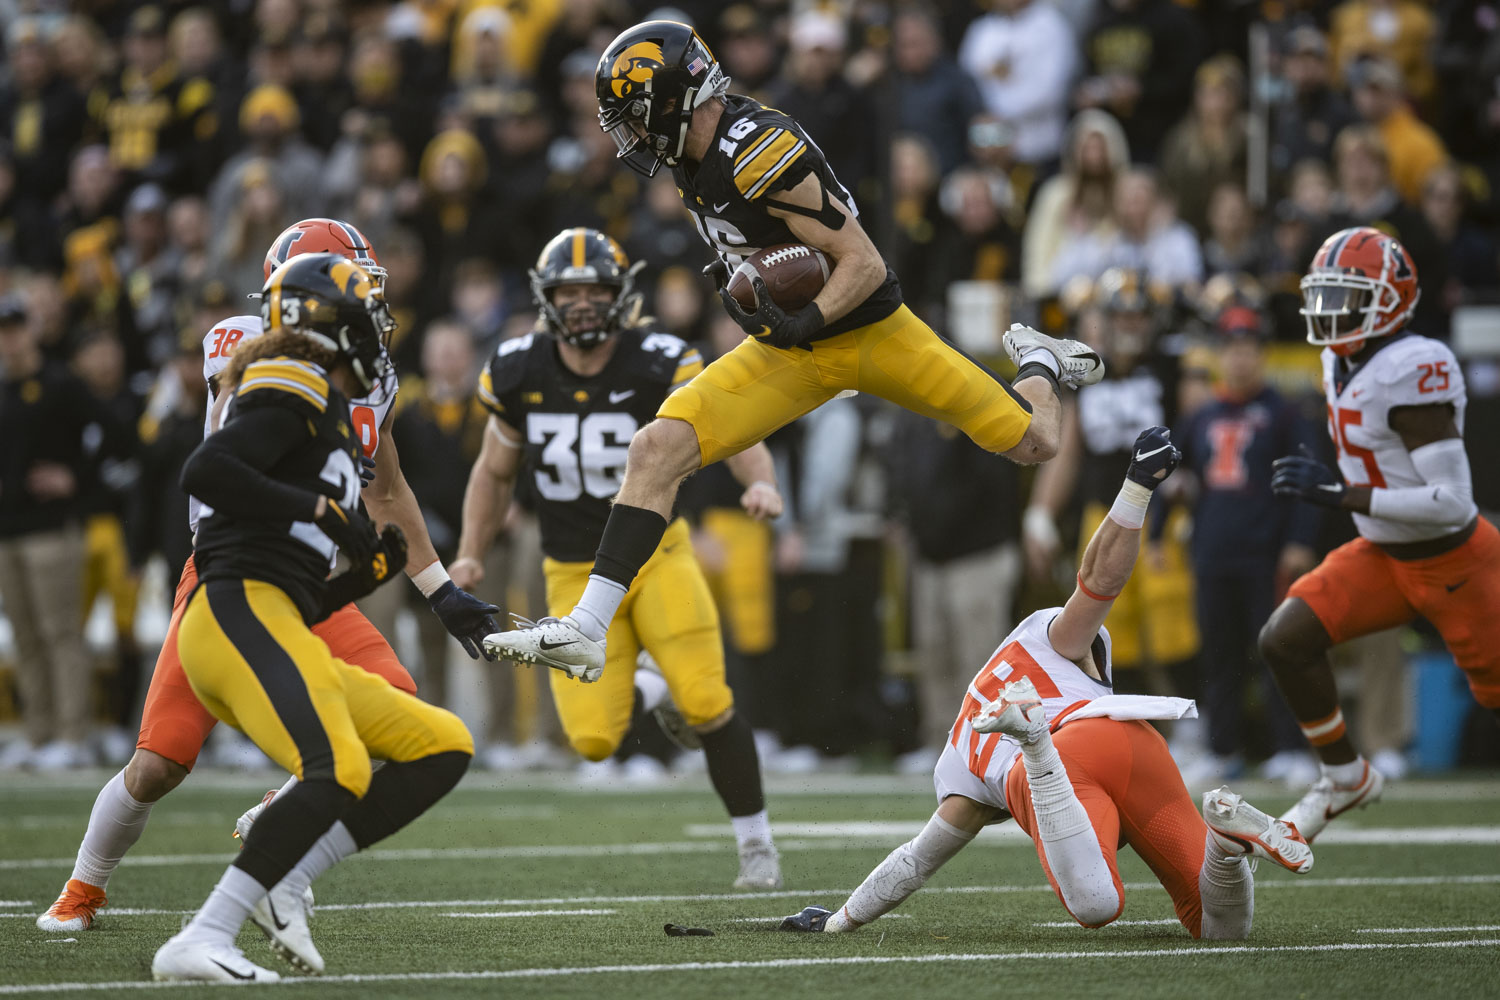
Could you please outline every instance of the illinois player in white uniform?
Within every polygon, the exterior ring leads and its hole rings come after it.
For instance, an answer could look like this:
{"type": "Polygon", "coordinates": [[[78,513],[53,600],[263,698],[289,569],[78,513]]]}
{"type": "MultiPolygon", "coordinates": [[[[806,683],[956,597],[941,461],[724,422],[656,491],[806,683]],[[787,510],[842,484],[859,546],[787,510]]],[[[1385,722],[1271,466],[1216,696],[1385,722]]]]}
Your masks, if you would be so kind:
{"type": "MultiPolygon", "coordinates": [[[[176,593],[171,622],[148,689],[136,750],[127,766],[109,781],[97,797],[72,873],[61,895],[36,923],[47,932],[85,930],[106,901],[105,887],[114,870],[143,833],[153,804],[186,778],[217,719],[203,707],[189,685],[177,651],[177,625],[199,579],[191,556],[184,565],[176,593]]],[[[492,616],[497,609],[475,599],[451,583],[431,544],[419,506],[400,472],[399,457],[388,433],[398,386],[395,372],[389,368],[369,395],[350,402],[350,420],[366,458],[374,463],[374,477],[361,494],[374,521],[398,524],[410,543],[406,573],[427,594],[433,609],[472,656],[478,658],[481,638],[498,627],[492,616]]],[[[381,676],[397,688],[414,694],[417,686],[380,633],[351,602],[312,628],[337,657],[381,676]]],[[[307,219],[290,226],[271,246],[264,264],[267,276],[290,256],[333,251],[352,260],[380,279],[385,274],[363,236],[350,224],[328,219],[307,219]]],[[[204,376],[211,393],[204,429],[206,436],[216,430],[228,395],[219,392],[219,378],[237,347],[262,336],[261,316],[244,315],[225,318],[204,335],[204,376]]],[[[274,792],[241,817],[235,828],[242,837],[274,792]]],[[[196,534],[203,507],[194,498],[190,502],[190,525],[196,534]]],[[[279,938],[283,933],[269,917],[262,926],[279,938]]],[[[290,367],[280,377],[294,382],[303,377],[290,367]]],[[[391,324],[389,314],[381,314],[376,324],[391,324]]]]}
{"type": "Polygon", "coordinates": [[[1309,342],[1321,345],[1330,433],[1339,451],[1337,471],[1304,454],[1277,460],[1272,485],[1275,492],[1352,513],[1360,537],[1330,553],[1319,567],[1298,580],[1262,630],[1259,647],[1306,736],[1322,761],[1323,776],[1284,817],[1311,841],[1335,815],[1378,799],[1384,779],[1354,748],[1346,731],[1326,650],[1336,644],[1425,617],[1439,630],[1480,704],[1500,713],[1500,531],[1478,515],[1462,435],[1466,397],[1460,364],[1446,345],[1406,329],[1419,293],[1415,269],[1399,240],[1363,226],[1339,231],[1323,243],[1301,284],[1309,342]]]}
{"type": "Polygon", "coordinates": [[[1085,551],[1076,589],[1065,606],[1035,612],[1012,632],[970,684],[933,779],[940,805],[919,836],[893,851],[836,911],[811,906],[782,922],[785,930],[848,932],[872,921],[905,900],[988,824],[1013,818],[1034,841],[1044,871],[1063,905],[1082,926],[1096,928],[1114,921],[1124,908],[1124,892],[1116,864],[1117,847],[1126,842],[1148,863],[1171,895],[1178,918],[1195,938],[1238,939],[1249,935],[1253,908],[1253,885],[1248,857],[1267,858],[1299,874],[1312,868],[1312,852],[1296,832],[1223,787],[1205,794],[1200,818],[1161,736],[1146,720],[1194,715],[1193,703],[1180,699],[1112,694],[1110,638],[1102,623],[1133,570],[1150,495],[1181,460],[1164,427],[1152,427],[1137,437],[1126,481],[1085,551]]]}

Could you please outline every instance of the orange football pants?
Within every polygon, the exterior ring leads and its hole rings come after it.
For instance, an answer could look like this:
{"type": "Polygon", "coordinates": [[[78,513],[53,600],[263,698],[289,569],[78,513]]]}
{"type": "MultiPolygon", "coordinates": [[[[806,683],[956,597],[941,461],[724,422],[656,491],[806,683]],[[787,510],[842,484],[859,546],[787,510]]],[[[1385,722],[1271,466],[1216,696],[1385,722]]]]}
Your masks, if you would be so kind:
{"type": "MultiPolygon", "coordinates": [[[[199,579],[191,556],[186,560],[175,594],[169,628],[159,654],[145,700],[137,745],[191,770],[206,739],[218,720],[200,703],[189,684],[178,655],[177,638],[180,620],[199,579]]],[[[417,686],[386,640],[351,603],[310,629],[329,646],[332,656],[382,677],[399,690],[414,694],[417,686]]]]}
{"type": "MultiPolygon", "coordinates": [[[[1201,933],[1202,910],[1198,878],[1204,859],[1207,827],[1191,799],[1163,738],[1148,722],[1082,719],[1064,726],[1054,734],[1054,743],[1069,775],[1069,779],[1094,828],[1123,910],[1124,891],[1117,864],[1118,847],[1128,844],[1146,862],[1169,893],[1179,920],[1196,939],[1201,933]]],[[[1015,822],[1034,840],[1040,862],[1060,901],[1065,900],[1036,833],[1036,823],[1024,763],[1018,759],[1006,778],[1006,800],[1015,822]]]]}
{"type": "Polygon", "coordinates": [[[1500,710],[1500,586],[1500,530],[1481,517],[1473,534],[1462,546],[1432,558],[1399,561],[1362,537],[1331,551],[1317,568],[1295,581],[1287,595],[1304,601],[1323,625],[1334,644],[1405,624],[1422,615],[1438,630],[1459,667],[1465,672],[1472,694],[1482,707],[1500,710]]]}

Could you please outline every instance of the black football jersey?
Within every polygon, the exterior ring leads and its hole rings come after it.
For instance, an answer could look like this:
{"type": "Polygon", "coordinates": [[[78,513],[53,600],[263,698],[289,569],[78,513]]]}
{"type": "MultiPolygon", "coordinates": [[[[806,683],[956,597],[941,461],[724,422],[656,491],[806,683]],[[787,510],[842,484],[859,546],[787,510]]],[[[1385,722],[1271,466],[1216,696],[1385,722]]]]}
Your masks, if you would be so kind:
{"type": "MultiPolygon", "coordinates": [[[[740,95],[729,95],[710,150],[703,162],[693,165],[685,161],[672,170],[678,191],[701,236],[732,270],[747,257],[767,247],[799,242],[785,220],[771,214],[767,205],[777,202],[776,193],[793,188],[810,173],[817,173],[829,197],[842,203],[856,219],[859,213],[851,195],[837,179],[818,146],[792,117],[740,95]]],[[[885,281],[850,313],[826,327],[811,339],[821,339],[884,319],[902,304],[901,291],[896,276],[887,265],[885,281]]]]}
{"type": "MultiPolygon", "coordinates": [[[[360,445],[351,425],[349,400],[329,382],[322,367],[283,356],[256,361],[247,367],[234,397],[225,405],[224,425],[257,407],[286,407],[305,419],[309,435],[265,474],[284,483],[327,494],[352,511],[358,504],[361,485],[359,466],[360,445]]],[[[234,518],[205,505],[201,509],[194,559],[201,579],[256,579],[276,585],[290,596],[307,622],[316,618],[337,548],[314,523],[234,518]]]]}
{"type": "Polygon", "coordinates": [[[619,334],[613,355],[600,374],[589,377],[576,376],[559,359],[555,337],[541,331],[503,342],[480,377],[479,396],[485,406],[520,435],[525,458],[524,473],[532,475],[544,554],[566,562],[592,562],[608,518],[610,505],[623,480],[629,441],[639,428],[652,420],[666,395],[703,369],[701,354],[675,335],[630,328],[619,334]]]}

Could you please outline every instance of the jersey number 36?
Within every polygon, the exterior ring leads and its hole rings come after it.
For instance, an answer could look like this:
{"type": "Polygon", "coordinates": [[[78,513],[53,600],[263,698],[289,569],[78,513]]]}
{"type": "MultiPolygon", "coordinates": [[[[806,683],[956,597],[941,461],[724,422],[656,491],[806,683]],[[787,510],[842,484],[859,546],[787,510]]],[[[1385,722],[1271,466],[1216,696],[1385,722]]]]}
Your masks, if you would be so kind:
{"type": "Polygon", "coordinates": [[[566,502],[578,499],[586,492],[596,498],[609,499],[617,493],[621,485],[629,442],[638,428],[637,422],[630,414],[621,412],[600,412],[581,417],[577,414],[533,413],[527,415],[526,430],[529,444],[543,446],[534,477],[539,493],[546,500],[566,502]]]}

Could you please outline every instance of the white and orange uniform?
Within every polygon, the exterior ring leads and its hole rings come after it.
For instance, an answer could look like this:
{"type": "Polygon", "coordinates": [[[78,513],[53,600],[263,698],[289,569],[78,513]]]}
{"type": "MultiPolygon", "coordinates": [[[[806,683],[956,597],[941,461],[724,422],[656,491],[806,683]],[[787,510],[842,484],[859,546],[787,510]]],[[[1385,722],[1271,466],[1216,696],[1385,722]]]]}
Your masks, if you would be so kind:
{"type": "Polygon", "coordinates": [[[1115,857],[1120,846],[1128,843],[1147,863],[1171,895],[1178,918],[1195,938],[1203,931],[1199,876],[1204,862],[1207,827],[1189,795],[1165,742],[1147,720],[1192,717],[1196,712],[1192,702],[1174,698],[1114,695],[1108,683],[1097,681],[1052,649],[1046,630],[1063,609],[1055,607],[1036,612],[1016,626],[971,683],[933,776],[938,801],[955,794],[1004,810],[1033,838],[1043,869],[1063,905],[1077,916],[1071,897],[1080,887],[1058,884],[1037,827],[1025,766],[1019,766],[1020,744],[1008,735],[975,733],[970,719],[983,704],[996,700],[1006,684],[1026,676],[1036,688],[1074,792],[1087,813],[1113,885],[1082,887],[1095,895],[1112,893],[1118,904],[1107,920],[1081,922],[1092,927],[1110,923],[1124,907],[1124,892],[1115,857]]]}
{"type": "MultiPolygon", "coordinates": [[[[217,720],[201,704],[188,683],[177,650],[177,629],[184,610],[197,585],[197,571],[191,556],[184,565],[175,594],[170,626],[155,666],[143,709],[137,745],[190,769],[217,720]]],[[[352,603],[311,628],[324,641],[334,656],[380,676],[402,691],[414,694],[417,686],[386,640],[352,603]]],[[[211,386],[227,366],[233,351],[242,343],[262,335],[261,317],[244,315],[226,318],[204,336],[204,378],[211,386]]],[[[371,395],[351,402],[351,423],[360,436],[365,455],[373,458],[379,443],[379,431],[396,399],[398,384],[393,368],[371,395]]],[[[190,498],[190,526],[195,534],[204,507],[196,498],[190,498]]],[[[213,432],[211,398],[204,422],[205,436],[213,432]]]]}
{"type": "MultiPolygon", "coordinates": [[[[1450,404],[1458,431],[1463,430],[1467,397],[1461,367],[1447,345],[1429,338],[1408,334],[1391,339],[1350,372],[1331,350],[1323,350],[1323,377],[1331,435],[1338,449],[1338,469],[1348,485],[1372,487],[1371,513],[1352,515],[1361,537],[1331,552],[1317,569],[1297,580],[1288,593],[1308,604],[1335,644],[1425,617],[1440,631],[1481,706],[1500,709],[1500,618],[1493,613],[1500,604],[1500,531],[1479,516],[1468,486],[1468,463],[1455,442],[1439,442],[1417,449],[1418,456],[1430,449],[1448,449],[1449,461],[1459,463],[1460,488],[1431,496],[1432,518],[1382,517],[1389,491],[1433,488],[1417,466],[1426,459],[1414,456],[1388,421],[1393,408],[1450,404]]],[[[1330,739],[1343,731],[1334,726],[1330,739]]]]}

